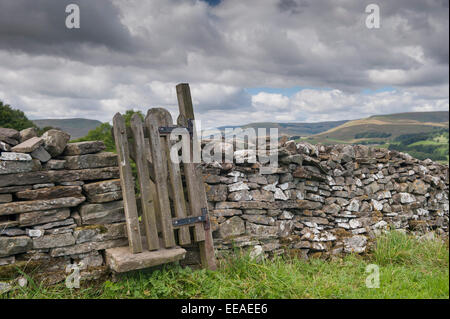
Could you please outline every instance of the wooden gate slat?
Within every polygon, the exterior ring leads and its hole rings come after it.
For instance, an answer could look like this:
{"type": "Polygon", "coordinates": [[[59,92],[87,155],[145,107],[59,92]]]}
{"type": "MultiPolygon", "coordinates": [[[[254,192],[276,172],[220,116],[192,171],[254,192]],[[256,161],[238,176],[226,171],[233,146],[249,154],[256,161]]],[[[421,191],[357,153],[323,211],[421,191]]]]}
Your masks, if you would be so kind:
{"type": "Polygon", "coordinates": [[[117,151],[119,159],[119,166],[121,186],[123,194],[123,199],[126,221],[129,243],[130,248],[132,253],[141,253],[143,250],[139,226],[139,222],[134,187],[134,183],[131,170],[130,163],[129,149],[125,123],[124,119],[120,113],[117,113],[113,119],[113,125],[115,142],[117,147],[117,151]]]}
{"type": "Polygon", "coordinates": [[[169,197],[168,186],[167,181],[168,177],[167,162],[165,158],[165,152],[162,152],[163,148],[158,128],[161,126],[162,119],[164,118],[163,113],[164,109],[154,108],[148,111],[145,121],[152,152],[151,151],[152,162],[154,169],[156,189],[157,194],[156,199],[160,213],[161,228],[163,237],[164,244],[166,248],[175,246],[175,241],[172,224],[172,220],[169,197]]]}
{"type": "MultiPolygon", "coordinates": [[[[163,148],[166,154],[166,158],[168,162],[170,183],[171,183],[172,198],[174,206],[175,214],[177,218],[182,218],[186,217],[186,203],[181,176],[180,167],[178,163],[174,163],[170,158],[170,150],[174,142],[170,140],[170,136],[166,135],[160,139],[165,141],[164,142],[163,148]]],[[[184,226],[179,228],[179,245],[186,245],[191,243],[189,230],[189,226],[184,226]]],[[[173,121],[170,113],[166,111],[162,122],[162,126],[173,126],[173,121]]]]}
{"type": "Polygon", "coordinates": [[[155,250],[159,248],[159,243],[155,211],[154,206],[154,201],[150,179],[148,178],[149,172],[148,162],[146,156],[146,152],[143,129],[143,124],[142,120],[138,114],[134,114],[131,119],[131,128],[133,135],[135,154],[135,160],[138,172],[141,195],[142,213],[144,228],[146,233],[146,237],[149,250],[155,250]]]}
{"type": "MultiPolygon", "coordinates": [[[[208,206],[203,179],[200,165],[197,170],[195,163],[184,163],[183,165],[186,179],[186,183],[188,187],[189,201],[191,209],[191,213],[195,216],[201,214],[201,210],[198,209],[209,207],[208,206]]],[[[200,254],[203,267],[213,270],[216,270],[216,261],[214,252],[214,248],[211,230],[210,228],[201,231],[199,227],[203,227],[203,225],[197,224],[195,230],[196,240],[201,238],[203,233],[204,240],[199,241],[200,254]]],[[[188,120],[195,120],[189,85],[186,83],[176,85],[177,96],[181,118],[188,120]]],[[[193,148],[193,152],[199,151],[199,147],[198,143],[191,143],[193,148]]],[[[195,126],[193,127],[194,132],[193,139],[197,139],[195,126]]]]}

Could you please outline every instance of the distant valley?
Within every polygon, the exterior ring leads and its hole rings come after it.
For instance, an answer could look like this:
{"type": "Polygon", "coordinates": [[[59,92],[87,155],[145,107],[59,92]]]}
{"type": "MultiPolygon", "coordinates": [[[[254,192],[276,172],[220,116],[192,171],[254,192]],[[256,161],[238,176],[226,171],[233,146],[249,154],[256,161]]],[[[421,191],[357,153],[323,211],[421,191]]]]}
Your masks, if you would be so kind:
{"type": "Polygon", "coordinates": [[[94,129],[98,127],[98,126],[102,124],[100,121],[80,118],[74,118],[70,119],[45,119],[33,120],[32,122],[36,124],[38,127],[42,128],[47,127],[51,127],[58,128],[67,132],[71,135],[71,139],[75,139],[86,136],[89,131],[94,129]]]}

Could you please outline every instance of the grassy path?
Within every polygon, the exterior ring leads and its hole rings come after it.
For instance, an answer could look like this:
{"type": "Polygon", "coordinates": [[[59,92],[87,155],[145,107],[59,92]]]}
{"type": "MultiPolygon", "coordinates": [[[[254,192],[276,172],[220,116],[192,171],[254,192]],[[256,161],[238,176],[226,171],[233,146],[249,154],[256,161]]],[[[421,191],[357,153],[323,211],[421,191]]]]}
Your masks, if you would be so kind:
{"type": "Polygon", "coordinates": [[[218,271],[193,270],[172,265],[156,271],[138,272],[124,276],[117,282],[108,281],[95,286],[71,290],[62,285],[47,288],[38,286],[31,282],[26,289],[19,288],[0,297],[7,298],[444,298],[449,299],[449,254],[448,245],[436,240],[430,241],[422,241],[399,233],[393,232],[378,239],[376,248],[369,257],[353,256],[328,261],[316,259],[308,261],[278,258],[257,262],[246,257],[234,258],[223,261],[218,271]],[[367,265],[378,265],[380,288],[366,288],[366,277],[372,273],[366,272],[367,265]]]}

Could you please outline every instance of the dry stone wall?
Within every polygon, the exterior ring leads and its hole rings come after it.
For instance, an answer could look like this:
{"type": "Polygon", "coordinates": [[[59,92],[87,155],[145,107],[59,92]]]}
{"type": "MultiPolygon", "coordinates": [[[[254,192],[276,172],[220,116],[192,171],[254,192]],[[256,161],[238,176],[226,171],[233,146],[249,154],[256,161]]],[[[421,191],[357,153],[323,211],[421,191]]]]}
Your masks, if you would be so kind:
{"type": "MultiPolygon", "coordinates": [[[[261,175],[257,164],[248,163],[249,152],[241,152],[244,156],[242,164],[221,163],[203,164],[204,177],[217,256],[223,256],[237,247],[248,249],[255,255],[272,255],[290,253],[304,258],[344,253],[362,253],[367,250],[373,237],[389,227],[422,235],[432,233],[448,237],[448,167],[428,160],[420,161],[402,153],[363,146],[316,146],[283,141],[279,149],[279,166],[273,174],[261,175]]],[[[53,129],[38,138],[32,128],[20,132],[0,127],[0,279],[7,279],[19,268],[34,274],[46,283],[54,283],[65,279],[68,265],[80,264],[83,279],[95,278],[108,272],[104,260],[104,249],[128,245],[124,223],[125,217],[116,154],[104,152],[105,146],[101,141],[70,143],[68,133],[53,129]]],[[[183,264],[198,263],[198,253],[192,248],[183,264]]]]}
{"type": "Polygon", "coordinates": [[[71,137],[66,133],[58,130],[50,130],[40,138],[32,128],[19,132],[9,129],[0,129],[0,280],[13,276],[17,268],[33,274],[47,284],[51,284],[64,280],[71,271],[65,272],[69,265],[78,264],[83,279],[97,278],[107,272],[102,251],[107,248],[128,245],[124,224],[125,219],[119,175],[117,154],[104,152],[105,146],[99,141],[66,144],[71,137]]]}
{"type": "Polygon", "coordinates": [[[204,174],[214,231],[215,245],[220,255],[236,247],[250,247],[253,254],[281,254],[287,251],[300,257],[323,256],[345,253],[361,253],[367,250],[374,236],[387,229],[395,229],[423,235],[427,233],[448,237],[448,221],[449,207],[448,194],[449,176],[448,165],[441,165],[430,160],[420,161],[402,153],[359,145],[343,145],[327,146],[287,141],[279,150],[279,166],[275,173],[270,175],[260,175],[257,164],[204,164],[204,174]]]}

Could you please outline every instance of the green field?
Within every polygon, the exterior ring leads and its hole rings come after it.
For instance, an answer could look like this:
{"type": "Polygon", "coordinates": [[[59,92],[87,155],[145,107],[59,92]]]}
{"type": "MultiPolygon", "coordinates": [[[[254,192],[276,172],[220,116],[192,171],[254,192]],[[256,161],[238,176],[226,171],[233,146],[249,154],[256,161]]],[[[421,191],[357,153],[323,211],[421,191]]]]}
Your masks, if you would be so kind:
{"type": "Polygon", "coordinates": [[[368,118],[346,122],[345,124],[339,126],[318,134],[299,139],[296,141],[306,141],[314,144],[318,143],[325,144],[360,144],[385,148],[408,153],[412,156],[422,160],[429,158],[444,163],[448,163],[449,159],[448,152],[449,112],[417,112],[415,113],[406,113],[372,116],[368,118]]]}
{"type": "Polygon", "coordinates": [[[3,298],[403,298],[449,298],[449,255],[448,244],[438,240],[420,240],[395,231],[379,238],[375,249],[365,257],[354,255],[329,260],[313,259],[306,261],[295,258],[276,258],[271,260],[255,261],[246,256],[234,257],[222,261],[218,271],[194,270],[173,265],[166,266],[161,269],[136,272],[125,275],[115,282],[109,281],[83,286],[79,289],[70,290],[62,284],[51,287],[43,287],[31,281],[27,288],[18,288],[4,295],[3,298]],[[366,271],[368,265],[377,265],[379,269],[379,288],[366,288],[366,278],[371,273],[366,271]]]}

